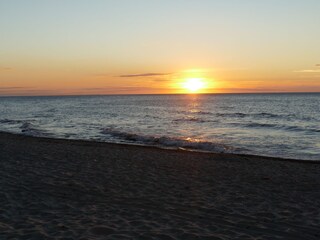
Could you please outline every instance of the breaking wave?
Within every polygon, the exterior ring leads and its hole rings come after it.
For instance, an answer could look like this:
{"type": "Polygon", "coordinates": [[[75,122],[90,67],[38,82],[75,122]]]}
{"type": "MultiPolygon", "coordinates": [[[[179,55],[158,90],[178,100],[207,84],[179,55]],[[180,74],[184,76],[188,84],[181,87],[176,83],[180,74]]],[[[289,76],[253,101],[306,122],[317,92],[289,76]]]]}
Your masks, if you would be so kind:
{"type": "Polygon", "coordinates": [[[32,123],[28,122],[24,122],[20,127],[22,133],[27,135],[36,136],[47,136],[47,134],[46,134],[42,131],[36,128],[32,123]]]}
{"type": "Polygon", "coordinates": [[[227,152],[232,152],[235,150],[230,147],[222,144],[204,141],[199,140],[190,138],[175,138],[164,136],[152,136],[133,133],[124,132],[113,128],[106,128],[101,131],[101,133],[123,141],[127,143],[133,143],[147,145],[163,147],[178,148],[192,150],[197,150],[215,152],[220,152],[218,153],[227,152]]]}
{"type": "Polygon", "coordinates": [[[9,126],[13,126],[15,130],[12,131],[17,132],[19,132],[25,135],[35,136],[38,137],[42,137],[51,136],[51,134],[50,134],[45,131],[41,130],[34,125],[34,120],[22,120],[4,119],[0,119],[0,124],[9,125],[9,126]]]}

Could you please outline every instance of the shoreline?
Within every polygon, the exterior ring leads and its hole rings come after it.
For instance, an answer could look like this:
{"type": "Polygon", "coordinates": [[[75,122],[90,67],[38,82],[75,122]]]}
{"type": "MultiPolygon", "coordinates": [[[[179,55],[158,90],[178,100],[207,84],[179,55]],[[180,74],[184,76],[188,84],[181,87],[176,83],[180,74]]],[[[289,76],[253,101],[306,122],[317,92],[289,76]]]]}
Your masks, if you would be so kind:
{"type": "Polygon", "coordinates": [[[61,142],[65,141],[69,143],[76,142],[84,144],[100,144],[113,145],[117,146],[118,145],[126,147],[131,147],[158,149],[158,150],[169,151],[185,152],[205,154],[222,155],[231,156],[235,156],[246,158],[261,158],[270,160],[275,161],[283,161],[309,163],[313,163],[320,164],[320,160],[306,159],[308,160],[299,159],[276,157],[260,155],[248,154],[226,153],[222,152],[221,153],[195,149],[180,148],[159,146],[143,144],[125,143],[118,143],[103,141],[92,140],[80,139],[69,139],[49,137],[37,136],[28,135],[16,133],[1,131],[0,129],[0,137],[7,134],[19,137],[41,139],[49,141],[61,141],[61,142]]]}
{"type": "Polygon", "coordinates": [[[320,238],[320,165],[316,162],[289,160],[255,156],[193,152],[181,150],[161,149],[154,147],[126,145],[78,140],[42,138],[0,132],[0,239],[170,239],[302,239],[315,240],[320,238]]]}

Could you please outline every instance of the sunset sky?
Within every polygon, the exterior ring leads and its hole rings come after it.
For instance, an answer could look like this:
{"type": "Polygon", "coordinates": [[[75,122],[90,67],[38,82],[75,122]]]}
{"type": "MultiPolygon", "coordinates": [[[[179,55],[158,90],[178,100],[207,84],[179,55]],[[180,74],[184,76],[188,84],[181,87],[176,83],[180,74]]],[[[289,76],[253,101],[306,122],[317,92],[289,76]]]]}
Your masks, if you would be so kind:
{"type": "Polygon", "coordinates": [[[0,95],[128,94],[177,93],[192,92],[192,88],[186,87],[191,78],[201,81],[201,88],[194,91],[202,93],[263,92],[320,92],[320,0],[120,0],[0,0],[0,95]]]}

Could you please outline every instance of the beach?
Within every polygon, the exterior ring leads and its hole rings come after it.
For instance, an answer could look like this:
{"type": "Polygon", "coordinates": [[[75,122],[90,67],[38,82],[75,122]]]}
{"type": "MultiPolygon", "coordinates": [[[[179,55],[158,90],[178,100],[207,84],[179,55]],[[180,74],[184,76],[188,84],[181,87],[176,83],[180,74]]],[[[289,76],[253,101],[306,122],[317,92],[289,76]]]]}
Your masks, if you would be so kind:
{"type": "Polygon", "coordinates": [[[320,162],[312,161],[299,161],[244,155],[206,153],[164,149],[149,147],[74,140],[41,138],[5,133],[0,133],[0,239],[222,239],[320,239],[320,162]]]}

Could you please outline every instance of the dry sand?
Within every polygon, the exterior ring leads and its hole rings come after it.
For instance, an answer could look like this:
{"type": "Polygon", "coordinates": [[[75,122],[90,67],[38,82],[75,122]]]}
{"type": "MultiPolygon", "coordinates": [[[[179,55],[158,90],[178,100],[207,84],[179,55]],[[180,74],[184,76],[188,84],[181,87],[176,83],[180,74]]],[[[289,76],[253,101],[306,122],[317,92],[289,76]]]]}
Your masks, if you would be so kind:
{"type": "Polygon", "coordinates": [[[80,141],[45,139],[0,133],[0,239],[300,239],[320,239],[320,167],[318,163],[281,160],[261,157],[198,153],[142,147],[80,141]]]}

